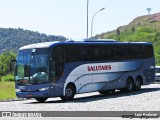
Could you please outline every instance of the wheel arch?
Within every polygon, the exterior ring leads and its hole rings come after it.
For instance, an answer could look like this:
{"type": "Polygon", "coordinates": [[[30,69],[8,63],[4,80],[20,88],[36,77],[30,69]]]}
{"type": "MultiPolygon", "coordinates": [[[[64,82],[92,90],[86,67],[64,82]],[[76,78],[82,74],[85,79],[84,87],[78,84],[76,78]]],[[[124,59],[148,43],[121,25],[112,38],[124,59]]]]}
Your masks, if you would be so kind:
{"type": "Polygon", "coordinates": [[[131,79],[133,83],[134,81],[134,80],[133,76],[128,76],[126,80],[126,81],[130,79],[131,79]]]}
{"type": "Polygon", "coordinates": [[[64,87],[63,94],[64,95],[65,95],[65,91],[66,87],[70,85],[74,87],[75,91],[75,95],[77,93],[77,89],[75,84],[72,82],[71,82],[67,83],[68,84],[64,87]]]}

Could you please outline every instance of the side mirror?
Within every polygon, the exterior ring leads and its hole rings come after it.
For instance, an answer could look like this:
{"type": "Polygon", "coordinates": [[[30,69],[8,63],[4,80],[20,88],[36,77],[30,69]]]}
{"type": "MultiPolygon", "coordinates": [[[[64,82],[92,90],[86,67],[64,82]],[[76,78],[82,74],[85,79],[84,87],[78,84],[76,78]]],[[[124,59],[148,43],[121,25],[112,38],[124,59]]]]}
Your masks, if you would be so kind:
{"type": "Polygon", "coordinates": [[[18,61],[14,60],[11,60],[10,63],[10,71],[11,73],[15,70],[16,62],[18,61]]]}

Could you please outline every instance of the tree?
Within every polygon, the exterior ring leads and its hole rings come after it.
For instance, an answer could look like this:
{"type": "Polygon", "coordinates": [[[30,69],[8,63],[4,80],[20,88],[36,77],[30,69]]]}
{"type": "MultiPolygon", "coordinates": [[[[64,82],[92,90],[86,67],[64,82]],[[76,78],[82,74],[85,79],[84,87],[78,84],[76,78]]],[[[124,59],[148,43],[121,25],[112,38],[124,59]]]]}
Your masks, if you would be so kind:
{"type": "Polygon", "coordinates": [[[0,56],[0,76],[3,75],[5,75],[9,73],[10,71],[10,60],[15,59],[16,59],[16,54],[13,52],[4,52],[6,53],[2,53],[0,56]]]}
{"type": "Polygon", "coordinates": [[[148,15],[150,15],[150,11],[153,9],[150,8],[145,9],[148,11],[148,15]]]}

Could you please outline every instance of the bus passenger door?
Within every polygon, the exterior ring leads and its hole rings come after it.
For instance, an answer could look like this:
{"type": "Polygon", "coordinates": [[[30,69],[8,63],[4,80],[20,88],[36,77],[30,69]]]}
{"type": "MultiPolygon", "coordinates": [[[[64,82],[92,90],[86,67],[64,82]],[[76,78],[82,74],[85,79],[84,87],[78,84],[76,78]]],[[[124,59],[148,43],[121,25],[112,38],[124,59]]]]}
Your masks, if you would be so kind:
{"type": "Polygon", "coordinates": [[[62,46],[56,46],[56,47],[52,49],[51,58],[50,73],[51,88],[50,93],[51,96],[58,96],[62,94],[63,92],[62,85],[63,87],[63,83],[64,82],[60,81],[60,79],[63,75],[65,61],[64,60],[64,47],[62,46]]]}
{"type": "Polygon", "coordinates": [[[52,57],[54,65],[54,70],[53,71],[55,72],[51,73],[51,77],[52,75],[54,79],[57,80],[63,75],[65,61],[64,60],[64,50],[63,46],[58,46],[54,48],[53,47],[52,53],[52,57]]]}

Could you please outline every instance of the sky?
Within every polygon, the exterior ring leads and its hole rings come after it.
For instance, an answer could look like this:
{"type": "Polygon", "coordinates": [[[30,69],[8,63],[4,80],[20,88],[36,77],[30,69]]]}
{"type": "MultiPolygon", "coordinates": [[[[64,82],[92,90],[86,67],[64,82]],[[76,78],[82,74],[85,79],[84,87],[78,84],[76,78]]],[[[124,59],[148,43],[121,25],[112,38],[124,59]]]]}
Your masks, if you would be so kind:
{"type": "MultiPolygon", "coordinates": [[[[26,30],[37,31],[41,33],[44,33],[48,35],[61,35],[70,39],[83,39],[87,37],[87,0],[0,0],[0,28],[22,28],[26,30]]],[[[115,30],[117,27],[129,24],[133,19],[139,16],[147,15],[148,13],[146,9],[149,8],[153,9],[149,12],[152,14],[160,12],[160,0],[89,0],[88,19],[88,36],[91,37],[91,22],[94,14],[102,8],[106,8],[96,14],[93,20],[93,27],[92,31],[93,35],[99,34],[110,31],[115,30]]]]}

